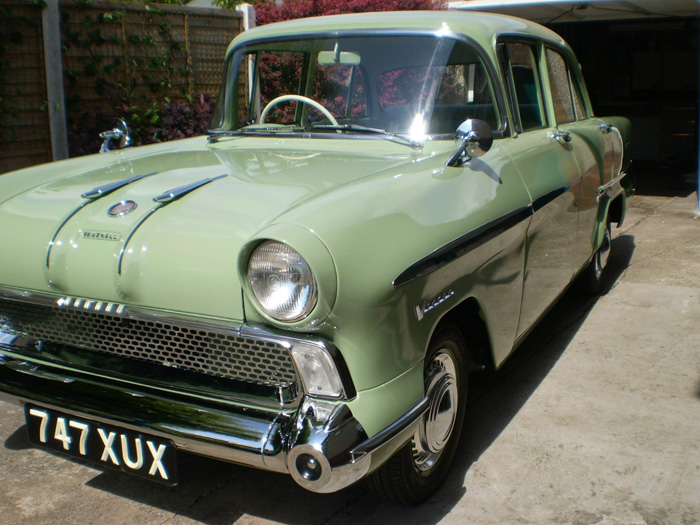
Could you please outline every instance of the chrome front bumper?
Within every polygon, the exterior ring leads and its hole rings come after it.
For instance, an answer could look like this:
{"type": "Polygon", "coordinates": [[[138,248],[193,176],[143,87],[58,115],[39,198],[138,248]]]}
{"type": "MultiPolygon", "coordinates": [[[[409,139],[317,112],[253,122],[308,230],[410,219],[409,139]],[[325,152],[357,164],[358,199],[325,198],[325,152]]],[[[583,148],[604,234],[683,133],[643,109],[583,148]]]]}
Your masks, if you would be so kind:
{"type": "Polygon", "coordinates": [[[340,490],[359,480],[411,438],[428,406],[427,399],[423,399],[398,420],[370,438],[347,405],[305,397],[297,409],[276,409],[248,407],[226,402],[139,387],[124,381],[93,377],[56,366],[35,363],[3,354],[3,348],[11,350],[0,342],[0,398],[45,406],[96,421],[171,439],[179,450],[272,471],[291,474],[295,481],[310,491],[325,493],[340,490]]]}

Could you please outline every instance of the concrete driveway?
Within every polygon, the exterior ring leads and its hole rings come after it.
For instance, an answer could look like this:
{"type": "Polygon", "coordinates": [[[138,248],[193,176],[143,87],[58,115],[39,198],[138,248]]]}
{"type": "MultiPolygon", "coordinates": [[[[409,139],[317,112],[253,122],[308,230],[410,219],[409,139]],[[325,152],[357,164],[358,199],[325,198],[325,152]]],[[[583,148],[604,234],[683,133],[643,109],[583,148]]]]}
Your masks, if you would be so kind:
{"type": "Polygon", "coordinates": [[[597,299],[582,298],[570,290],[500,372],[473,378],[466,427],[450,478],[438,495],[420,507],[407,509],[374,500],[358,486],[333,495],[314,495],[296,487],[291,478],[183,455],[179,458],[181,486],[172,489],[114,472],[101,470],[33,448],[26,442],[22,409],[0,401],[0,517],[4,525],[32,523],[140,523],[169,524],[290,523],[294,524],[349,523],[570,523],[575,524],[700,523],[700,224],[696,194],[684,198],[634,197],[625,226],[615,231],[612,286],[597,299]]]}

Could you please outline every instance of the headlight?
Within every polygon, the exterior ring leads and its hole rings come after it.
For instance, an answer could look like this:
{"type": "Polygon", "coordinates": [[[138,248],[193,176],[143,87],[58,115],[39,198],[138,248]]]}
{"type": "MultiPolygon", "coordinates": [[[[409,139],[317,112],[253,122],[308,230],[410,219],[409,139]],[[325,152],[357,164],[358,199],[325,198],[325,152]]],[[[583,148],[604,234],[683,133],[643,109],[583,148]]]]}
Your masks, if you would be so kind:
{"type": "Polygon", "coordinates": [[[273,241],[266,241],[259,245],[253,252],[248,262],[247,277],[250,290],[258,304],[265,313],[276,320],[284,322],[294,322],[305,318],[313,310],[317,300],[317,284],[309,266],[300,254],[286,244],[273,241]]]}

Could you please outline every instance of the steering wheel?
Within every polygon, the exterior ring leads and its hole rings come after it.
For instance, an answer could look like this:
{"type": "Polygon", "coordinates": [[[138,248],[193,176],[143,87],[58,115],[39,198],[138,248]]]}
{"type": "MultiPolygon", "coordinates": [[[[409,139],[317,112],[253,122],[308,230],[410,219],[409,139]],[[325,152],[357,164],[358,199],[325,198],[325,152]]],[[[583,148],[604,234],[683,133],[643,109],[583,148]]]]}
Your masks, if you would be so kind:
{"type": "Polygon", "coordinates": [[[260,116],[259,123],[261,124],[265,123],[267,115],[272,108],[274,106],[280,103],[290,101],[296,101],[305,103],[320,111],[335,126],[339,125],[337,121],[327,108],[319,103],[307,97],[299,95],[283,95],[271,100],[266,106],[260,116]]]}

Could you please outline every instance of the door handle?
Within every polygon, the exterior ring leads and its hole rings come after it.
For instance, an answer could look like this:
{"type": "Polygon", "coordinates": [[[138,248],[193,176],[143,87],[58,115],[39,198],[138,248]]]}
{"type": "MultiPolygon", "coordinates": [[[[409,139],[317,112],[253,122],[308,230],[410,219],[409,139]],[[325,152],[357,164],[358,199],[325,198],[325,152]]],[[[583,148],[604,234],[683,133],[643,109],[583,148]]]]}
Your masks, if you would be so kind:
{"type": "Polygon", "coordinates": [[[557,131],[557,132],[551,134],[550,137],[556,140],[560,143],[563,144],[571,142],[572,138],[570,133],[568,132],[557,131]]]}

